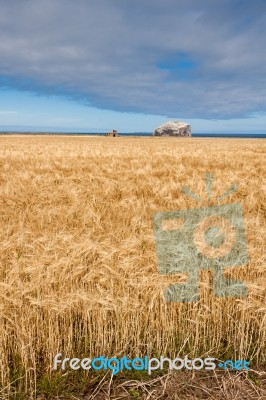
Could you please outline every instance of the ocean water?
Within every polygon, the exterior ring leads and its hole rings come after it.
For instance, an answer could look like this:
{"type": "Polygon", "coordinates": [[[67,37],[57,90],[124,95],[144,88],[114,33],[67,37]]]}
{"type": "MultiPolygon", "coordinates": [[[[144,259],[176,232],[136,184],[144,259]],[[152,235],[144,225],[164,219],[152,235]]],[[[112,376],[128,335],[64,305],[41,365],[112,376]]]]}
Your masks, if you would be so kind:
{"type": "MultiPolygon", "coordinates": [[[[192,133],[192,137],[199,138],[255,138],[266,139],[266,133],[236,133],[192,133]]],[[[105,136],[105,133],[93,132],[59,132],[27,131],[21,131],[17,130],[9,131],[0,130],[0,134],[8,134],[6,135],[13,134],[33,134],[56,135],[82,135],[80,136],[92,135],[105,136]]],[[[119,137],[137,136],[150,137],[154,134],[147,132],[140,132],[128,133],[118,132],[119,137]]]]}

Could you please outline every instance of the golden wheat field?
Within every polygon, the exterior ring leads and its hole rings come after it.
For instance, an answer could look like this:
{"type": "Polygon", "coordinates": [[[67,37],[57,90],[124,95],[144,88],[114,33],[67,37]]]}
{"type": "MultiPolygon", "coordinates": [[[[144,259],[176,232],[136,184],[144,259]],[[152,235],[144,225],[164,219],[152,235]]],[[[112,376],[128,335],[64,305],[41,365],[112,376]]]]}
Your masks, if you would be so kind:
{"type": "Polygon", "coordinates": [[[32,396],[41,381],[53,376],[52,359],[59,352],[71,357],[95,356],[170,356],[187,355],[194,357],[210,355],[219,359],[249,359],[254,368],[266,366],[266,284],[265,261],[265,163],[266,140],[238,139],[112,138],[69,136],[10,136],[0,136],[0,321],[0,359],[2,394],[21,390],[32,396]],[[156,212],[195,208],[207,204],[204,179],[206,171],[214,174],[212,205],[216,204],[216,197],[222,195],[233,182],[238,183],[238,191],[225,199],[223,203],[241,203],[243,207],[249,259],[248,266],[228,268],[225,275],[242,281],[248,286],[248,296],[244,298],[218,298],[213,295],[211,274],[206,271],[200,273],[200,300],[193,303],[166,302],[162,293],[167,286],[185,281],[186,275],[161,275],[158,270],[153,227],[153,217],[156,212]],[[202,198],[201,204],[185,195],[181,190],[185,184],[202,198]]]}

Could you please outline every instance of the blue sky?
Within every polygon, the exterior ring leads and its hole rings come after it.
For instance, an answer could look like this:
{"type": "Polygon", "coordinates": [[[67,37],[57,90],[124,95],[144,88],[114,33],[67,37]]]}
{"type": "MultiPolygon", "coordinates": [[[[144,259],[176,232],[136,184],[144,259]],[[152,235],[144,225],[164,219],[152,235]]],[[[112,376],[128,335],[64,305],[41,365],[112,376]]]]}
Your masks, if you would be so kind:
{"type": "Polygon", "coordinates": [[[187,121],[192,125],[192,132],[266,133],[266,2],[259,0],[250,1],[242,0],[182,0],[99,0],[90,2],[83,0],[15,0],[11,2],[0,0],[0,130],[35,130],[77,132],[103,132],[110,129],[117,129],[121,132],[153,131],[160,124],[171,119],[187,121]]]}

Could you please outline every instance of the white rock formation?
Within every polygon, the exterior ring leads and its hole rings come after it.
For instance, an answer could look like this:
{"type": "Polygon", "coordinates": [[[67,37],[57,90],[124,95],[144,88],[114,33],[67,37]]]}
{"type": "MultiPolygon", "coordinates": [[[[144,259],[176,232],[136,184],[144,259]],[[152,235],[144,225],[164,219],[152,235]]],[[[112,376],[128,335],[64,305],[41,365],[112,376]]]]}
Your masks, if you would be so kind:
{"type": "Polygon", "coordinates": [[[156,136],[176,136],[187,137],[191,137],[191,126],[188,124],[184,122],[180,121],[168,121],[156,129],[155,130],[153,135],[156,136]]]}

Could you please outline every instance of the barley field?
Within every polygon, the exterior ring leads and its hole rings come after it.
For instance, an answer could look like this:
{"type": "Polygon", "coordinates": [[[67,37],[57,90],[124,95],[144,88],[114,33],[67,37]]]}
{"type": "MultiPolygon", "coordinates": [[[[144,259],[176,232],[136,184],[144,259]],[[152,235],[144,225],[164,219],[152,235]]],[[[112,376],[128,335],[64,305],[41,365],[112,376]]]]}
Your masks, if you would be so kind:
{"type": "Polygon", "coordinates": [[[0,140],[0,345],[1,391],[3,398],[35,398],[38,388],[54,376],[52,360],[57,353],[64,353],[67,357],[128,356],[181,356],[199,357],[208,355],[222,359],[249,359],[254,369],[266,367],[266,284],[265,261],[265,140],[239,139],[161,138],[118,138],[66,136],[1,135],[0,140]],[[243,298],[218,298],[213,295],[211,274],[207,270],[200,273],[200,297],[198,302],[188,303],[166,302],[163,293],[167,286],[185,281],[186,275],[161,275],[158,270],[152,218],[156,212],[187,209],[216,204],[216,198],[222,195],[234,181],[238,184],[238,191],[228,196],[223,203],[241,203],[243,208],[249,259],[248,265],[229,268],[225,271],[225,276],[242,280],[248,288],[248,296],[243,298]],[[208,203],[205,187],[205,172],[211,172],[214,176],[212,200],[208,203]],[[202,199],[199,203],[182,192],[182,186],[188,186],[202,199]],[[29,393],[24,397],[15,397],[15,393],[29,393]]]}

